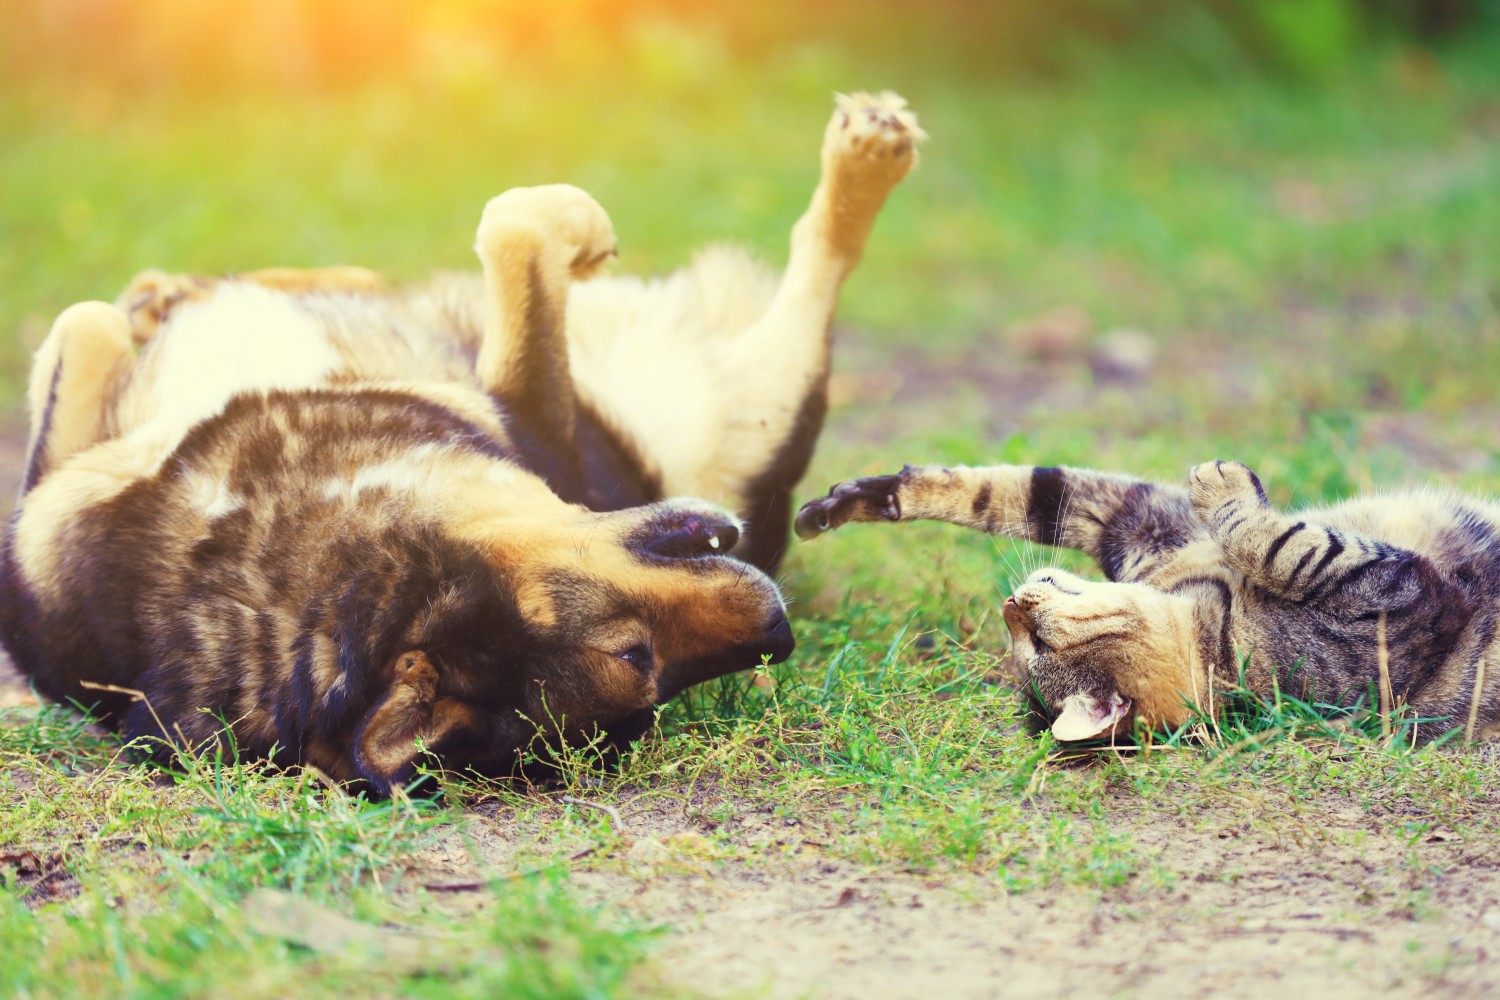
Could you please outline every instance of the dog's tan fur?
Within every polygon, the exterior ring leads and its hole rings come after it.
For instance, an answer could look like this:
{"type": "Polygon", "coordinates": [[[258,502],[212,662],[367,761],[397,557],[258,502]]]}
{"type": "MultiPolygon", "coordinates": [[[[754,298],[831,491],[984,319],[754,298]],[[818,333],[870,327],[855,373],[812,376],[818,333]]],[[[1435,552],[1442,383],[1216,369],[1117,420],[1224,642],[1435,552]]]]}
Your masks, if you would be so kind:
{"type": "Polygon", "coordinates": [[[131,732],[193,743],[214,737],[225,718],[242,752],[272,753],[385,789],[408,773],[420,741],[457,764],[504,771],[536,728],[565,737],[632,718],[689,684],[791,648],[777,589],[761,571],[724,557],[729,547],[766,570],[775,568],[785,538],[790,494],[821,423],[832,310],[886,194],[911,170],[921,133],[898,97],[842,97],[823,142],[823,179],[793,235],[791,261],[780,279],[739,252],[712,249],[685,271],[659,281],[591,277],[615,252],[607,213],[583,191],[564,185],[506,191],[485,206],[475,242],[481,276],[446,276],[414,289],[391,289],[363,269],[274,270],[221,279],[142,274],[114,306],[89,302],[63,313],[38,354],[30,392],[33,438],[27,485],[5,551],[5,642],[46,693],[91,702],[84,682],[140,689],[158,701],[148,714],[106,696],[100,710],[131,732]],[[740,512],[749,529],[703,501],[663,501],[692,493],[740,512]],[[491,639],[471,617],[503,617],[491,639]]]}

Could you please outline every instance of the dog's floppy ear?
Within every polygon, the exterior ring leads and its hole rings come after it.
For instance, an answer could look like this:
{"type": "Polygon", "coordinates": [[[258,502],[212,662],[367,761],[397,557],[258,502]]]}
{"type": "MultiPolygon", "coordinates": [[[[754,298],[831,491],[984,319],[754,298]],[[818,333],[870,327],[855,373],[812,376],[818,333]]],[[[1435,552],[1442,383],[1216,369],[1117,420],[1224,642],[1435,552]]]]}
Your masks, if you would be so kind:
{"type": "Polygon", "coordinates": [[[370,782],[381,795],[389,794],[391,788],[409,779],[419,752],[418,741],[428,747],[461,730],[474,728],[479,721],[475,710],[456,698],[437,698],[438,671],[426,653],[419,649],[399,654],[385,674],[389,679],[389,692],[366,716],[355,738],[354,762],[359,774],[370,782]]]}
{"type": "Polygon", "coordinates": [[[1065,699],[1062,711],[1051,726],[1052,735],[1059,741],[1077,741],[1093,739],[1111,731],[1116,724],[1126,717],[1131,707],[1131,700],[1114,691],[1105,703],[1086,693],[1074,693],[1065,699]]]}

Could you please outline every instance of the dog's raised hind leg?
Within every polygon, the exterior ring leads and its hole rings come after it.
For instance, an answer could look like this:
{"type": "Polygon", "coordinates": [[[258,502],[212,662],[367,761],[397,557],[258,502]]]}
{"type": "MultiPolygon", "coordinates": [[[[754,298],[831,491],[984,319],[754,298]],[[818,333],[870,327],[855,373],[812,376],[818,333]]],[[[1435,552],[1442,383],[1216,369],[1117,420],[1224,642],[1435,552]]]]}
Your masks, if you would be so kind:
{"type": "Polygon", "coordinates": [[[775,569],[785,545],[790,521],[791,489],[804,473],[824,417],[829,364],[831,327],[841,286],[860,259],[876,217],[890,191],[908,174],[918,159],[916,147],[926,136],[900,96],[889,92],[838,97],[836,109],[826,129],[821,152],[821,179],[807,210],[792,230],[790,260],[767,313],[735,339],[726,360],[738,405],[730,406],[720,469],[737,469],[746,484],[748,534],[739,552],[764,569],[775,569]]]}
{"type": "Polygon", "coordinates": [[[475,247],[484,272],[484,330],[476,366],[481,385],[509,411],[512,440],[528,462],[564,499],[580,499],[584,485],[575,442],[577,400],[569,365],[565,326],[569,283],[589,277],[615,253],[615,239],[609,217],[593,198],[576,187],[561,184],[509,190],[488,202],[479,227],[475,247]]]}
{"type": "Polygon", "coordinates": [[[117,388],[134,360],[129,321],[121,310],[104,302],[85,302],[74,305],[61,313],[35,356],[27,388],[30,432],[25,473],[21,490],[23,498],[51,470],[69,456],[106,438],[110,421],[107,410],[117,388]]]}

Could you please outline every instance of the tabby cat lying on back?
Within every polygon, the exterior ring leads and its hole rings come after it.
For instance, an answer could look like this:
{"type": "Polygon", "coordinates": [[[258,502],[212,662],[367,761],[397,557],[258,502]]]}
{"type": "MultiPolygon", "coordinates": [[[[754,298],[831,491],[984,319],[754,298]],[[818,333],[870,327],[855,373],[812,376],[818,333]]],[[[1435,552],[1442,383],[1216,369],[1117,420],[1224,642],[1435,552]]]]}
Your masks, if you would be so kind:
{"type": "Polygon", "coordinates": [[[1129,733],[1137,720],[1148,726],[1179,727],[1197,710],[1212,713],[1217,694],[1242,680],[1257,693],[1270,694],[1274,687],[1303,698],[1350,707],[1373,689],[1410,706],[1420,720],[1415,738],[1428,739],[1462,728],[1467,738],[1500,736],[1500,505],[1429,490],[1354,500],[1289,516],[1271,509],[1257,476],[1238,462],[1210,462],[1193,468],[1188,490],[1072,468],[908,466],[898,474],[845,481],[798,512],[796,531],[806,539],[850,521],[938,520],[1085,552],[1097,561],[1110,582],[1090,582],[1054,568],[1037,571],[1003,605],[1015,655],[1060,740],[1081,740],[1129,733]]]}

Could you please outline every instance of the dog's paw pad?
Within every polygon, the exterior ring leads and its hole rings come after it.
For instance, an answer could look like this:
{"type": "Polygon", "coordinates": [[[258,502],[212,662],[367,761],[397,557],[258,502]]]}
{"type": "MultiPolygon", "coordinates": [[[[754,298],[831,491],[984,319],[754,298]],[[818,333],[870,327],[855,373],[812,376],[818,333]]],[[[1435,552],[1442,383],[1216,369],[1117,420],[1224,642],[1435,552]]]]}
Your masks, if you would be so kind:
{"type": "Polygon", "coordinates": [[[852,95],[836,94],[836,109],[828,131],[829,144],[836,153],[869,158],[894,159],[913,158],[918,144],[926,138],[914,112],[907,109],[905,99],[890,91],[878,94],[856,93],[852,95]]]}
{"type": "Polygon", "coordinates": [[[485,208],[478,232],[477,247],[482,257],[505,255],[507,247],[523,234],[539,237],[547,247],[563,254],[574,279],[581,280],[590,276],[616,254],[616,240],[610,217],[594,198],[579,188],[564,183],[534,187],[511,189],[491,199],[485,208]]]}
{"type": "Polygon", "coordinates": [[[149,270],[136,275],[119,300],[119,304],[129,318],[132,338],[137,345],[149,342],[175,309],[182,304],[207,298],[217,282],[213,279],[181,274],[170,274],[157,270],[149,270]]]}
{"type": "Polygon", "coordinates": [[[825,166],[852,169],[891,186],[903,177],[917,161],[917,147],[926,137],[914,113],[907,108],[905,99],[890,91],[877,94],[857,93],[850,95],[836,95],[836,107],[825,134],[824,151],[825,166]]]}

